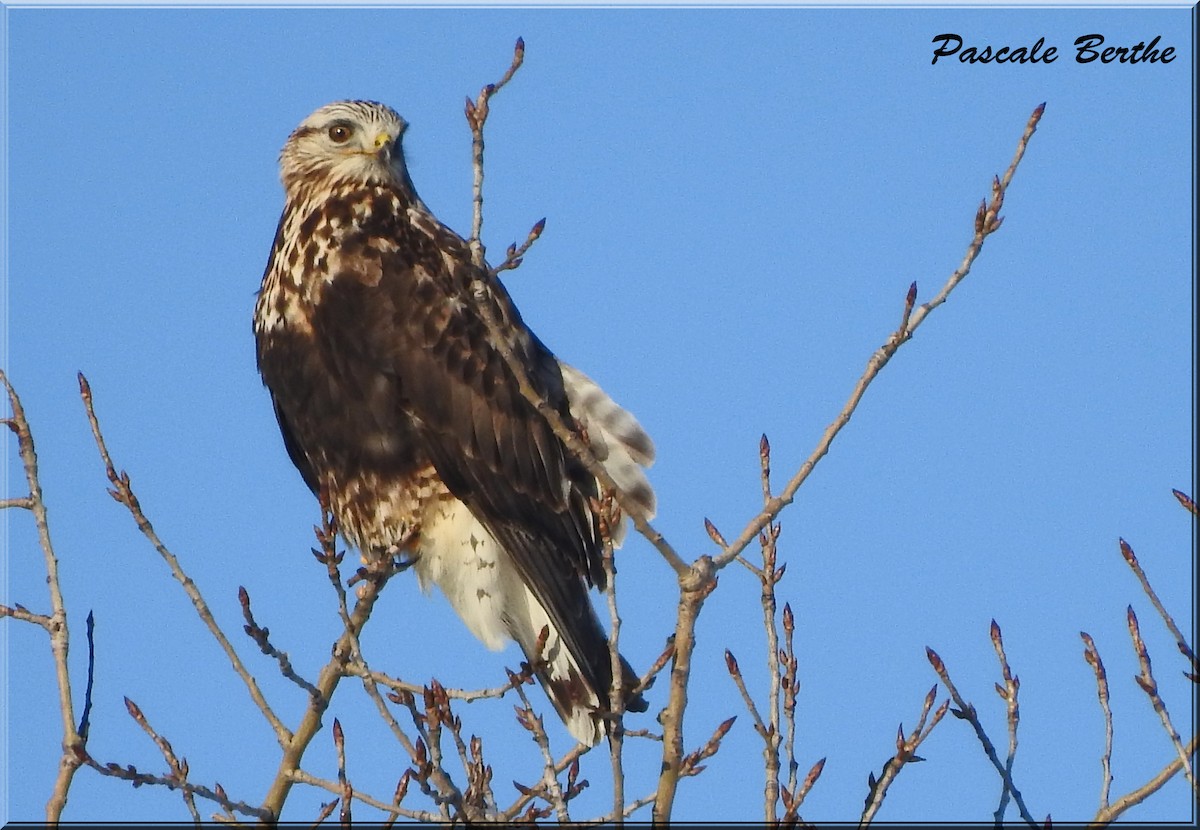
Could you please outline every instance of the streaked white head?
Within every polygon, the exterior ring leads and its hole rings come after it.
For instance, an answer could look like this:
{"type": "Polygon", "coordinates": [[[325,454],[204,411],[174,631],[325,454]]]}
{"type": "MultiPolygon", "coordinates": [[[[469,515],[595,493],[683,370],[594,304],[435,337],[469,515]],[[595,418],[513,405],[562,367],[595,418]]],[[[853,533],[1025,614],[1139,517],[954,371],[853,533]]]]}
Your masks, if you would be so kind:
{"type": "Polygon", "coordinates": [[[376,101],[337,101],[321,107],[304,119],[288,138],[280,154],[281,178],[289,196],[301,189],[309,189],[319,184],[328,187],[344,183],[409,185],[400,142],[407,124],[393,109],[376,101]]]}

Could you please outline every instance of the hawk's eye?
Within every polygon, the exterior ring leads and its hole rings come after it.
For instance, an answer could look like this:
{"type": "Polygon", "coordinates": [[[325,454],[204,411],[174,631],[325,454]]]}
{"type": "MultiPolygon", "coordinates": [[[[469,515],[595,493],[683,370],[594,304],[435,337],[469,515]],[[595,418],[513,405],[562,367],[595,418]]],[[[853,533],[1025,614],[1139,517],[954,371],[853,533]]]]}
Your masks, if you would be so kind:
{"type": "Polygon", "coordinates": [[[334,142],[339,144],[344,143],[350,138],[353,132],[353,128],[344,124],[336,124],[328,128],[328,136],[334,142]]]}

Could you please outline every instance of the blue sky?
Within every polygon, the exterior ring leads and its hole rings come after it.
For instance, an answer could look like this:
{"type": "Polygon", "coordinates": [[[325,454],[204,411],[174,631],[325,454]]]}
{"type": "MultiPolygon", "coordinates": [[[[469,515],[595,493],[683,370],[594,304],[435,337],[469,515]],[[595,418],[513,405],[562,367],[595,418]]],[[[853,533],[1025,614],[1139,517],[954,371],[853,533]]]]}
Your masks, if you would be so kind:
{"type": "MultiPolygon", "coordinates": [[[[1037,818],[1090,819],[1100,793],[1101,714],[1077,632],[1091,632],[1109,669],[1115,722],[1114,798],[1141,784],[1174,756],[1142,691],[1124,623],[1127,603],[1138,611],[1163,693],[1182,733],[1192,734],[1192,692],[1174,645],[1118,554],[1117,536],[1128,539],[1183,628],[1194,629],[1194,526],[1169,491],[1195,491],[1192,12],[1188,9],[6,9],[7,225],[4,364],[32,420],[74,638],[71,667],[81,696],[86,612],[97,615],[96,695],[90,749],[97,758],[159,771],[162,757],[124,711],[127,695],[190,762],[193,778],[259,801],[278,763],[274,739],[161,561],[110,497],[77,395],[75,372],[87,373],[115,461],[129,472],[146,512],[207,598],[286,722],[298,719],[305,699],[240,632],[237,585],[249,589],[257,616],[302,672],[315,675],[340,627],[325,573],[309,556],[316,505],[287,459],[255,367],[249,318],[280,209],[276,154],[290,130],[315,107],[346,96],[387,101],[410,121],[405,150],[420,195],[454,229],[469,230],[471,169],[462,100],[502,74],[518,35],[527,43],[526,66],[494,102],[488,142],[485,240],[495,259],[544,215],[547,232],[507,283],[528,322],[551,348],[598,379],[656,438],[659,527],[689,559],[711,550],[704,516],[732,538],[758,508],[758,435],[769,434],[779,483],[808,455],[899,316],[909,282],[928,300],[963,257],[977,204],[1009,162],[1030,110],[1046,100],[1046,114],[1007,198],[1006,220],[963,285],[888,366],[783,519],[781,597],[796,610],[800,684],[797,749],[801,768],[829,759],[801,814],[809,821],[857,820],[869,776],[892,754],[896,724],[912,725],[934,677],[923,651],[935,647],[998,743],[1005,730],[988,622],[997,619],[1021,687],[1021,742],[1013,775],[1037,818]],[[978,46],[1056,44],[1061,56],[1053,65],[931,64],[932,37],[949,31],[978,46]],[[1122,46],[1159,36],[1179,54],[1170,65],[1075,64],[1071,42],[1093,31],[1122,46]]],[[[748,571],[728,568],[702,614],[686,740],[694,748],[729,714],[741,716],[705,775],[681,784],[677,819],[729,819],[761,816],[761,749],[721,655],[732,648],[762,702],[766,691],[758,586],[748,571]]],[[[499,682],[518,651],[491,654],[471,638],[443,601],[402,578],[389,587],[363,642],[373,666],[408,679],[474,688],[499,682]]],[[[3,800],[10,820],[41,817],[60,752],[51,662],[43,631],[5,620],[3,800]]],[[[947,717],[888,794],[881,820],[990,820],[1001,788],[967,724],[947,717]]],[[[639,670],[656,657],[674,620],[674,576],[648,544],[636,538],[619,555],[624,652],[639,670]]],[[[348,682],[336,700],[357,788],[387,796],[406,761],[358,688],[348,682]]],[[[186,819],[179,798],[82,771],[64,818],[186,819]]],[[[531,780],[540,761],[504,701],[461,710],[468,729],[482,735],[502,801],[510,779],[531,780]]],[[[42,562],[29,516],[5,510],[5,603],[47,610],[42,562]]],[[[1195,804],[1180,776],[1127,818],[1189,820],[1195,804]]],[[[608,759],[589,757],[577,818],[608,810],[608,759]]],[[[650,791],[658,755],[641,746],[628,759],[630,797],[650,791]]],[[[284,818],[311,821],[325,793],[298,790],[284,818]]],[[[328,734],[310,748],[306,768],[334,774],[328,734]]],[[[5,439],[9,496],[25,492],[13,440],[5,439]]],[[[634,726],[650,726],[667,693],[662,682],[634,726]]],[[[570,741],[551,724],[560,754],[570,741]]]]}

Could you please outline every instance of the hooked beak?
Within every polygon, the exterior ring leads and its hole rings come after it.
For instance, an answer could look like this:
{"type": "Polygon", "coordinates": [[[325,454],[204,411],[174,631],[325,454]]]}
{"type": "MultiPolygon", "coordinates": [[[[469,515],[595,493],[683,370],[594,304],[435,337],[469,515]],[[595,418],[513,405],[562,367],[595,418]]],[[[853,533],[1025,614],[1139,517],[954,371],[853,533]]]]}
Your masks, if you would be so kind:
{"type": "Polygon", "coordinates": [[[374,141],[375,155],[383,157],[389,155],[393,145],[394,139],[387,131],[378,133],[374,141]]]}

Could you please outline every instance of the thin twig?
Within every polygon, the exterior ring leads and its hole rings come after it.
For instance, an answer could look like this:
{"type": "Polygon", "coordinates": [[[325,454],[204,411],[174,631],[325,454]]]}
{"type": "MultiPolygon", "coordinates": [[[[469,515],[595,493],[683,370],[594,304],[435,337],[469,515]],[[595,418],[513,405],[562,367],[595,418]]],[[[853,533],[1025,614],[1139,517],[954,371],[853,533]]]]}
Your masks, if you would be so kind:
{"type": "Polygon", "coordinates": [[[668,702],[658,718],[663,727],[663,753],[657,791],[651,819],[658,824],[670,821],[679,780],[684,771],[683,722],[688,700],[687,690],[691,671],[691,660],[695,645],[695,625],[705,599],[715,589],[717,582],[711,557],[701,555],[686,576],[680,578],[680,593],[674,638],[675,648],[671,674],[668,702]]]}
{"type": "MultiPolygon", "coordinates": [[[[414,694],[422,694],[423,685],[402,680],[373,669],[364,669],[360,664],[350,663],[345,668],[345,674],[361,678],[369,676],[372,681],[395,692],[414,694]]],[[[465,689],[444,687],[445,694],[451,699],[469,702],[486,699],[501,699],[513,690],[512,680],[493,687],[469,690],[465,689]]]]}
{"type": "Polygon", "coordinates": [[[339,819],[342,826],[347,827],[352,823],[352,809],[351,805],[354,791],[349,781],[346,770],[345,745],[344,732],[338,719],[334,717],[332,733],[335,749],[338,777],[338,783],[341,790],[340,800],[341,804],[339,819]]]}
{"type": "Polygon", "coordinates": [[[515,269],[522,264],[523,258],[533,244],[539,239],[545,228],[546,219],[542,218],[530,230],[525,241],[519,247],[514,243],[510,245],[506,252],[505,260],[498,265],[489,269],[489,274],[494,276],[503,271],[515,269]]]}
{"type": "Polygon", "coordinates": [[[1200,516],[1200,512],[1198,512],[1197,507],[1193,499],[1185,493],[1177,489],[1172,489],[1173,494],[1182,506],[1186,509],[1195,517],[1200,516]]]}
{"type": "Polygon", "coordinates": [[[85,690],[83,711],[80,720],[78,731],[81,741],[86,745],[90,729],[90,720],[93,698],[95,659],[95,646],[94,631],[95,625],[94,614],[90,609],[86,621],[86,639],[88,651],[87,668],[87,678],[85,690]]]}
{"type": "Polygon", "coordinates": [[[1157,683],[1152,674],[1150,656],[1141,635],[1137,618],[1132,606],[1127,606],[1127,620],[1131,638],[1138,657],[1141,673],[1134,678],[1140,688],[1147,694],[1155,711],[1159,716],[1164,728],[1174,747],[1183,769],[1185,777],[1194,791],[1197,789],[1191,765],[1190,754],[1185,749],[1179,734],[1172,723],[1164,701],[1159,694],[1157,683]]]}
{"type": "MultiPolygon", "coordinates": [[[[46,569],[46,580],[50,596],[51,612],[44,627],[48,633],[54,662],[62,729],[62,753],[54,786],[46,805],[47,822],[58,823],[68,798],[68,792],[75,774],[86,756],[86,745],[75,724],[68,660],[70,638],[65,603],[62,593],[58,569],[58,562],[50,536],[49,523],[38,471],[38,462],[32,433],[20,400],[4,372],[0,370],[0,381],[6,390],[13,415],[3,422],[17,435],[19,455],[22,461],[29,491],[27,507],[33,514],[46,569]]],[[[9,612],[8,616],[34,621],[35,616],[9,612]]]]}
{"type": "MultiPolygon", "coordinates": [[[[276,775],[262,805],[273,822],[277,819],[294,783],[298,780],[294,774],[299,768],[305,752],[321,727],[323,715],[342,678],[358,635],[369,619],[375,603],[393,572],[388,562],[388,567],[369,574],[358,590],[358,598],[341,635],[333,648],[331,659],[320,671],[315,684],[320,696],[311,696],[301,720],[284,749],[276,775]]],[[[318,530],[318,537],[325,542],[321,531],[328,527],[327,508],[322,504],[323,527],[318,530]]],[[[323,562],[325,555],[314,551],[323,562]]],[[[340,794],[340,789],[334,789],[335,794],[340,794]]]]}
{"type": "MultiPolygon", "coordinates": [[[[355,800],[386,813],[391,816],[398,816],[416,821],[435,823],[441,821],[441,816],[427,811],[409,810],[389,803],[357,790],[352,793],[355,800]]],[[[299,768],[291,770],[288,774],[293,782],[316,787],[337,795],[342,792],[341,784],[335,781],[319,778],[299,768]]]]}
{"type": "Polygon", "coordinates": [[[1192,673],[1200,673],[1200,663],[1172,616],[1165,608],[1151,585],[1133,549],[1124,539],[1120,537],[1119,545],[1123,558],[1138,579],[1144,591],[1171,633],[1175,637],[1178,649],[1192,664],[1192,673]]]}
{"type": "MultiPolygon", "coordinates": [[[[781,669],[776,615],[777,611],[776,587],[787,566],[776,569],[778,552],[777,542],[782,527],[772,521],[759,534],[762,563],[761,569],[755,569],[761,586],[760,597],[765,635],[768,678],[768,726],[758,731],[764,742],[763,752],[765,773],[764,790],[764,818],[770,824],[776,823],[780,788],[781,700],[782,675],[786,668],[781,669]]],[[[764,505],[769,505],[772,497],[770,478],[770,444],[764,433],[759,442],[760,479],[764,505]]],[[[727,652],[727,661],[732,656],[727,652]]],[[[757,718],[757,713],[752,710],[752,714],[757,718]]]]}
{"type": "Polygon", "coordinates": [[[108,492],[130,512],[138,527],[169,567],[173,576],[182,586],[202,621],[219,644],[248,690],[252,700],[270,724],[281,747],[286,748],[293,735],[276,715],[261,692],[254,677],[246,668],[232,645],[215,619],[197,586],[182,568],[178,560],[157,535],[152,525],[143,512],[139,502],[132,489],[129,475],[125,472],[118,473],[112,461],[95,414],[90,386],[84,374],[78,373],[80,392],[95,441],[108,478],[115,488],[108,492]]]}
{"type": "Polygon", "coordinates": [[[827,428],[811,455],[800,467],[781,493],[768,504],[761,513],[752,519],[738,537],[715,560],[715,567],[719,570],[732,562],[779,513],[782,509],[792,502],[796,493],[818,463],[828,452],[833,441],[850,419],[870,384],[903,343],[907,342],[929,314],[946,300],[957,285],[965,279],[979,254],[986,239],[1001,226],[1002,220],[999,214],[1005,194],[1045,108],[1044,102],[1030,116],[1011,163],[1003,177],[994,179],[991,204],[985,202],[976,216],[974,234],[962,261],[934,298],[912,311],[915,295],[914,286],[910,286],[905,302],[901,325],[872,356],[843,409],[827,428]]]}
{"type": "Polygon", "coordinates": [[[1112,782],[1111,763],[1113,744],[1113,722],[1109,699],[1109,690],[1106,672],[1098,651],[1091,636],[1085,632],[1079,632],[1085,644],[1084,658],[1093,669],[1096,676],[1098,700],[1103,714],[1105,729],[1105,748],[1101,759],[1102,773],[1102,781],[1100,799],[1100,810],[1106,810],[1109,805],[1110,790],[1112,782]]]}
{"type": "Polygon", "coordinates": [[[617,604],[616,589],[616,571],[611,534],[611,522],[620,522],[620,514],[615,508],[614,500],[610,490],[595,507],[594,512],[598,517],[602,544],[602,565],[606,576],[605,594],[610,620],[609,653],[612,680],[609,695],[609,712],[607,716],[610,762],[613,779],[613,813],[616,824],[623,824],[625,803],[623,759],[624,735],[624,718],[627,691],[623,687],[624,675],[619,648],[621,620],[617,604]]]}
{"type": "Polygon", "coordinates": [[[727,670],[734,681],[742,697],[744,703],[752,718],[755,730],[764,740],[769,742],[770,731],[764,722],[748,690],[736,659],[730,650],[725,649],[725,658],[727,670]]]}
{"type": "Polygon", "coordinates": [[[102,764],[89,756],[85,755],[84,762],[90,767],[103,775],[129,781],[136,787],[148,785],[155,786],[164,786],[170,789],[180,789],[193,796],[197,796],[214,802],[230,813],[236,812],[249,817],[257,818],[261,821],[267,821],[271,815],[262,808],[250,805],[243,801],[231,800],[218,782],[212,788],[179,780],[173,772],[169,777],[140,772],[132,765],[121,766],[114,763],[102,764]]]}
{"type": "Polygon", "coordinates": [[[869,776],[868,783],[869,790],[860,822],[860,828],[867,826],[873,819],[882,805],[889,787],[904,766],[909,763],[925,760],[916,754],[916,750],[942,719],[949,708],[950,700],[944,701],[934,713],[927,727],[926,722],[937,695],[936,683],[926,695],[918,722],[914,730],[906,737],[901,723],[898,729],[896,743],[897,750],[895,755],[886,762],[878,780],[873,773],[869,776]]]}
{"type": "Polygon", "coordinates": [[[560,822],[570,822],[569,810],[562,789],[557,777],[559,772],[550,751],[549,742],[542,717],[534,712],[522,687],[517,685],[516,691],[523,705],[514,707],[518,722],[528,731],[539,748],[543,761],[543,769],[541,789],[544,797],[553,807],[560,822]]]}
{"type": "MultiPolygon", "coordinates": [[[[327,505],[322,503],[322,527],[315,529],[322,549],[313,553],[326,565],[327,573],[337,599],[339,615],[343,623],[343,632],[338,648],[345,644],[346,651],[339,669],[345,674],[344,666],[357,665],[362,669],[357,673],[368,696],[398,742],[414,761],[419,757],[417,747],[400,726],[388,707],[363,656],[359,638],[361,626],[355,624],[354,616],[374,584],[379,586],[397,572],[392,560],[374,560],[356,573],[358,603],[353,614],[349,609],[347,594],[342,584],[338,566],[344,557],[336,551],[336,529],[327,505]]],[[[439,802],[453,807],[473,820],[479,818],[463,802],[461,792],[441,766],[440,743],[433,737],[429,742],[429,750],[434,757],[430,776],[440,795],[439,802]]],[[[343,811],[347,810],[347,799],[343,796],[343,811]]]]}
{"type": "Polygon", "coordinates": [[[473,214],[472,231],[469,243],[475,267],[485,268],[485,250],[481,240],[483,219],[483,189],[484,167],[483,163],[484,143],[483,128],[490,111],[489,100],[510,81],[523,62],[524,56],[524,39],[518,38],[514,48],[514,55],[509,68],[498,82],[482,88],[475,101],[466,98],[465,113],[472,132],[472,164],[474,172],[473,189],[473,214]]]}
{"type": "MultiPolygon", "coordinates": [[[[1020,684],[1019,678],[1012,675],[1003,644],[1001,629],[993,618],[990,628],[990,636],[1001,667],[1004,685],[996,684],[996,691],[1006,704],[1006,719],[1008,727],[1009,746],[1004,768],[1010,781],[1017,747],[1017,734],[1019,719],[1019,710],[1018,695],[1020,684]]],[[[1002,827],[1009,798],[1009,789],[1003,786],[999,803],[994,815],[997,827],[1002,827]]]]}
{"type": "Polygon", "coordinates": [[[180,787],[185,804],[194,821],[198,826],[201,822],[201,818],[195,805],[193,793],[183,785],[187,784],[188,766],[186,760],[180,761],[175,754],[170,742],[155,731],[138,706],[129,698],[125,696],[124,701],[128,712],[133,719],[149,736],[157,746],[166,761],[171,772],[170,778],[174,779],[180,787]]]}
{"type": "MultiPolygon", "coordinates": [[[[527,788],[521,792],[517,800],[501,814],[501,818],[510,822],[517,818],[526,807],[539,794],[537,788],[527,788]]],[[[578,743],[554,764],[555,777],[567,770],[573,765],[585,754],[590,751],[591,747],[578,743]]]]}
{"type": "Polygon", "coordinates": [[[256,643],[264,654],[271,657],[277,661],[282,675],[303,689],[311,695],[316,696],[320,694],[313,684],[298,675],[295,671],[287,654],[276,649],[269,641],[269,629],[258,625],[252,613],[249,593],[243,586],[239,586],[238,591],[239,602],[242,608],[245,621],[244,630],[256,643]]]}
{"type": "Polygon", "coordinates": [[[1017,805],[1023,820],[1032,827],[1037,827],[1038,823],[1029,812],[1019,791],[1013,782],[1011,773],[999,759],[994,746],[985,731],[972,704],[966,702],[959,693],[950,678],[948,670],[940,657],[933,649],[926,647],[927,657],[935,671],[946,687],[954,702],[960,708],[949,710],[960,719],[967,720],[972,726],[989,760],[1000,775],[1004,785],[1017,805]]]}
{"type": "Polygon", "coordinates": [[[785,645],[782,657],[785,666],[782,681],[784,694],[783,711],[787,729],[785,740],[785,748],[789,770],[787,786],[794,793],[797,788],[798,765],[795,754],[795,712],[796,714],[798,660],[795,654],[793,633],[795,626],[794,616],[789,603],[785,603],[782,618],[782,623],[785,635],[785,645]]]}
{"type": "Polygon", "coordinates": [[[49,616],[33,613],[19,604],[14,607],[0,605],[0,617],[10,617],[17,620],[31,623],[50,631],[52,624],[52,620],[49,616]]]}
{"type": "MultiPolygon", "coordinates": [[[[1183,763],[1179,758],[1175,758],[1142,786],[1119,798],[1110,805],[1099,810],[1093,818],[1090,827],[1102,827],[1109,824],[1130,808],[1141,803],[1160,789],[1183,768],[1183,763]]],[[[1186,747],[1184,753],[1188,758],[1195,754],[1200,736],[1194,736],[1186,747]]]]}

